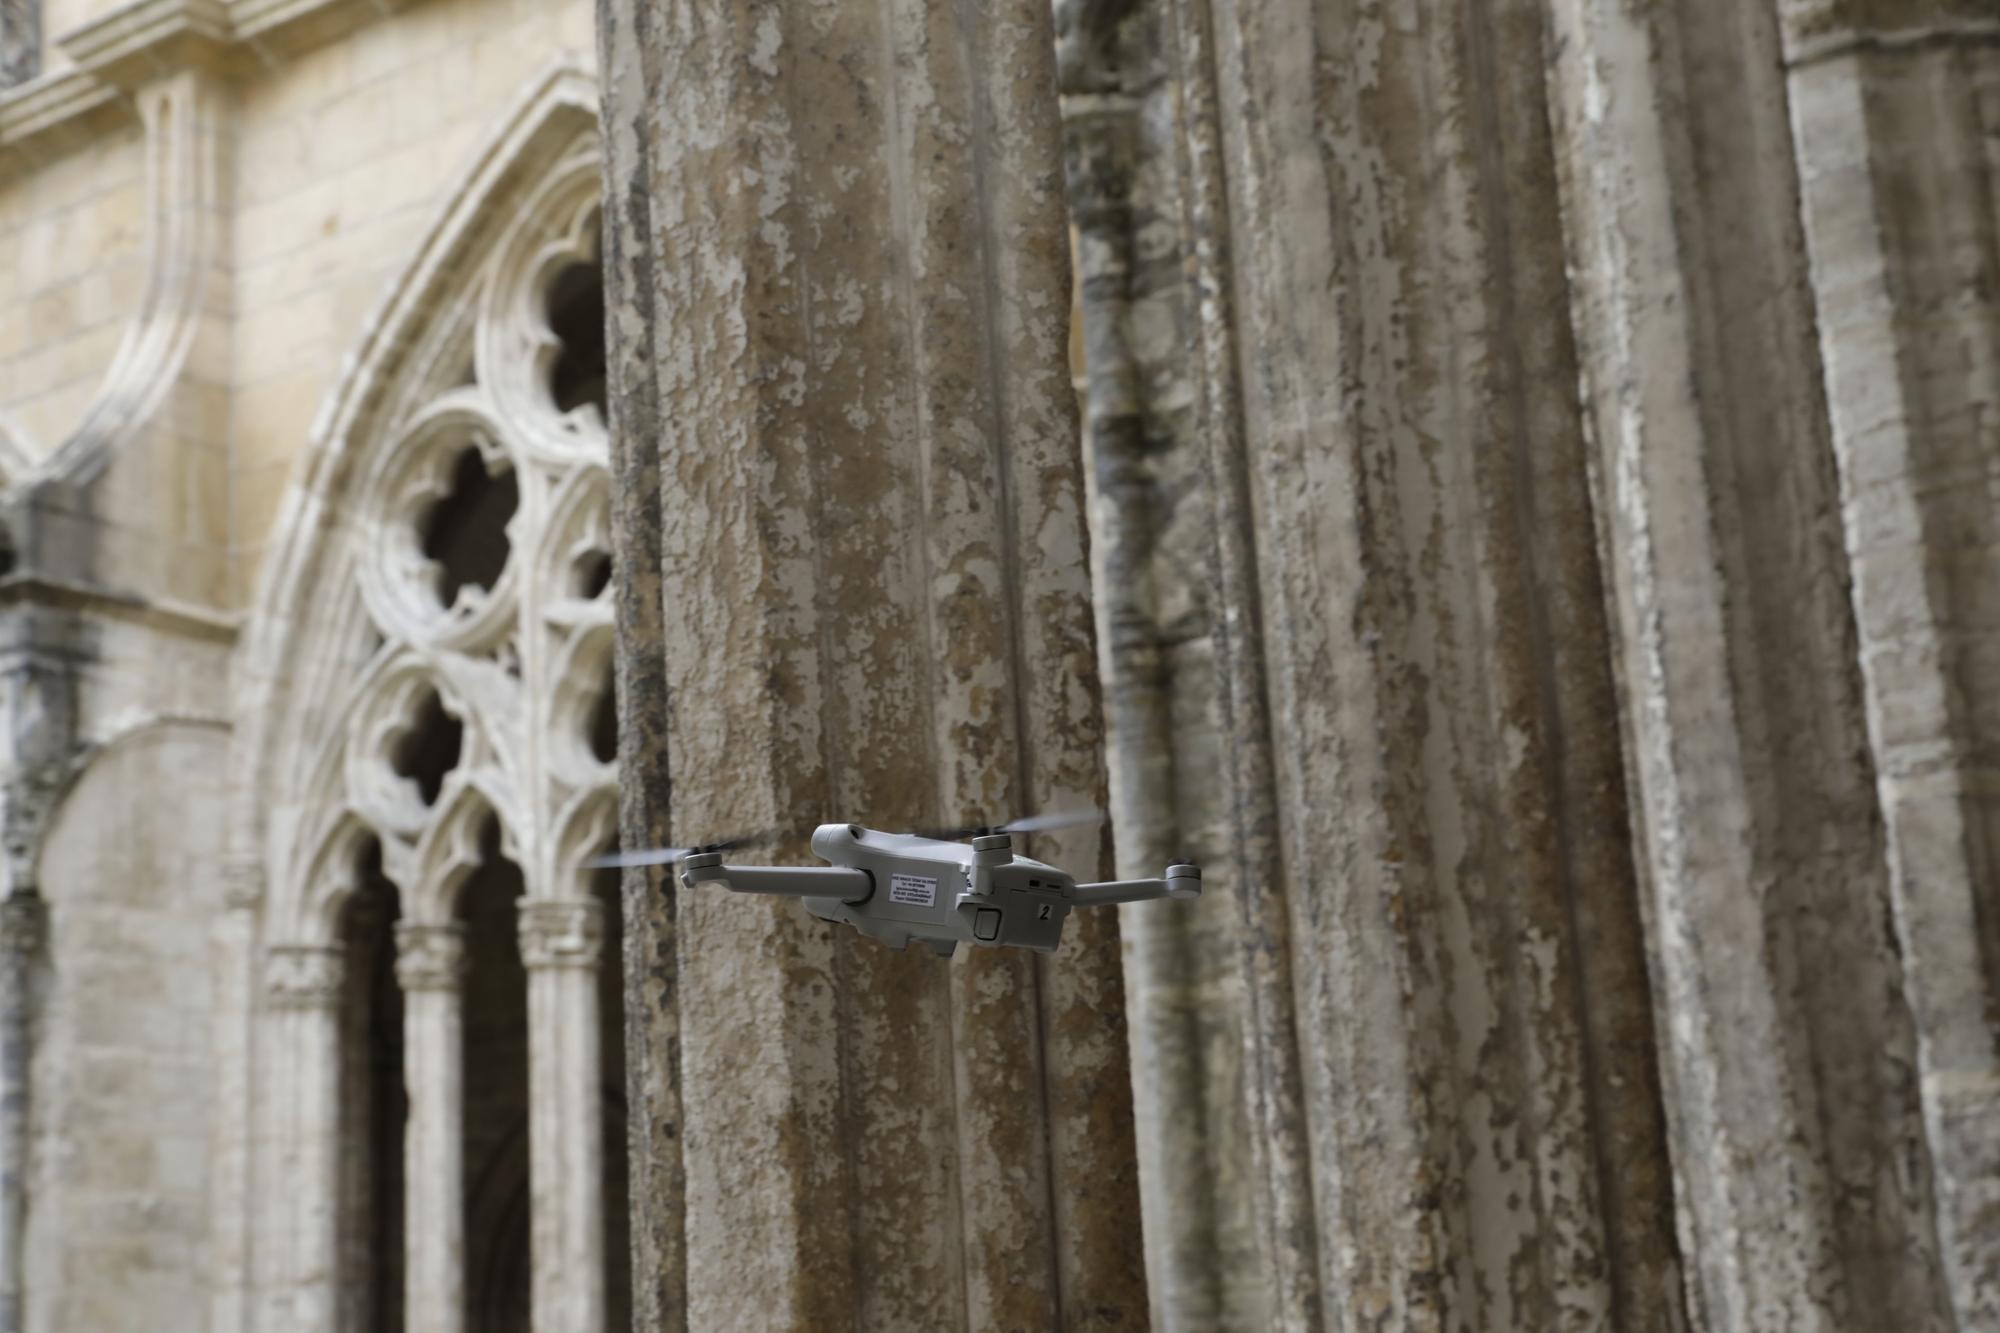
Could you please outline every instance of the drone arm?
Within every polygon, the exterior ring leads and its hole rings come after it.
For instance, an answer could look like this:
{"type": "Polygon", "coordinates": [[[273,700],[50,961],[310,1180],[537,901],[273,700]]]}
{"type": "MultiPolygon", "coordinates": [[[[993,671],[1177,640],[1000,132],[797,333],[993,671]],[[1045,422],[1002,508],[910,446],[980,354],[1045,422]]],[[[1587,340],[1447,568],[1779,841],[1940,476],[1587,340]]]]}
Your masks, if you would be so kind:
{"type": "Polygon", "coordinates": [[[683,880],[689,885],[715,884],[740,893],[807,898],[832,898],[855,903],[869,898],[873,891],[873,879],[866,871],[851,867],[833,866],[762,867],[722,865],[718,856],[712,862],[706,857],[691,857],[684,864],[683,880]]]}
{"type": "Polygon", "coordinates": [[[784,896],[837,898],[847,902],[859,902],[872,896],[874,879],[865,871],[856,868],[833,866],[809,867],[762,867],[732,866],[723,868],[732,890],[742,893],[784,896]]]}
{"type": "Polygon", "coordinates": [[[1181,899],[1199,897],[1201,887],[1199,870],[1191,865],[1177,864],[1169,867],[1166,877],[1112,881],[1075,885],[1074,903],[1078,906],[1098,906],[1165,898],[1181,899]]]}
{"type": "Polygon", "coordinates": [[[1166,897],[1169,893],[1167,882],[1159,877],[1083,884],[1076,885],[1074,902],[1079,907],[1099,906],[1149,900],[1166,897]]]}

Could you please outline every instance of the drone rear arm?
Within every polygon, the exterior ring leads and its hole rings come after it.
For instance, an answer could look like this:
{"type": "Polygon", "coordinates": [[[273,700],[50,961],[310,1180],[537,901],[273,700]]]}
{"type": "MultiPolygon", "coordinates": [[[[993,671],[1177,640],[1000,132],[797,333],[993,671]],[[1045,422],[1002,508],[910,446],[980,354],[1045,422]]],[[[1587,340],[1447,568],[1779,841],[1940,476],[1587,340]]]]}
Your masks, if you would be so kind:
{"type": "Polygon", "coordinates": [[[1166,898],[1194,898],[1200,895],[1201,887],[1200,872],[1194,865],[1177,864],[1169,867],[1165,877],[1101,882],[1075,885],[1074,901],[1077,906],[1099,906],[1166,898]]]}
{"type": "Polygon", "coordinates": [[[691,856],[683,862],[683,882],[687,885],[714,884],[740,893],[807,898],[832,898],[851,903],[864,901],[873,894],[873,879],[865,870],[841,866],[803,866],[769,867],[722,865],[719,852],[691,856]]]}

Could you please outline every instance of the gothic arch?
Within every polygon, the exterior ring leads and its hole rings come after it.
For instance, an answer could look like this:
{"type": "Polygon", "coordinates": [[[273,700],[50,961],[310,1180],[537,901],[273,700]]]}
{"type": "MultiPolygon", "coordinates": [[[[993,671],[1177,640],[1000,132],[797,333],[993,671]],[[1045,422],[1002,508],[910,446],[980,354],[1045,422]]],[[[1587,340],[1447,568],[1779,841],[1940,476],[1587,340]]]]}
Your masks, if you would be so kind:
{"type": "MultiPolygon", "coordinates": [[[[609,766],[580,763],[574,745],[544,742],[556,704],[571,711],[598,692],[610,612],[581,567],[607,548],[604,421],[594,404],[560,404],[550,382],[562,348],[547,314],[553,287],[571,266],[594,262],[598,178],[594,83],[582,65],[559,61],[535,80],[458,183],[412,259],[389,288],[316,421],[274,528],[279,543],[261,572],[240,655],[232,852],[264,887],[266,925],[306,943],[326,942],[327,912],[304,909],[318,890],[304,881],[325,812],[352,809],[383,837],[385,871],[393,880],[423,873],[439,792],[422,799],[392,761],[395,744],[435,702],[460,733],[449,781],[483,792],[521,856],[546,870],[556,814],[586,788],[611,782],[609,766]],[[511,509],[500,529],[458,569],[431,544],[455,502],[511,509]]],[[[414,903],[436,899],[423,885],[401,884],[414,903]]]]}
{"type": "Polygon", "coordinates": [[[529,1116],[555,1146],[534,1168],[535,1269],[586,1275],[533,1289],[539,1323],[601,1327],[610,1297],[598,1217],[613,1186],[602,1176],[598,1045],[601,950],[616,918],[571,862],[604,845],[615,827],[615,768],[591,726],[609,682],[608,446],[602,409],[597,130],[594,82],[583,65],[559,61],[531,83],[467,172],[368,323],[313,427],[282,506],[238,653],[230,815],[231,900],[249,968],[253,1032],[226,1086],[256,1089],[245,1102],[258,1157],[229,1163],[216,1192],[238,1198],[245,1222],[219,1244],[251,1250],[246,1301],[270,1327],[350,1328],[358,1292],[379,1297],[379,1270],[347,1261],[338,1237],[376,1206],[354,1192],[355,1161],[381,1162],[402,1185],[403,1292],[416,1327],[462,1319],[465,1264],[492,1253],[457,1241],[462,1187],[496,1148],[480,1137],[502,1115],[529,1116]],[[394,1022],[371,1039],[386,1062],[355,1059],[357,1018],[392,1010],[394,1022]],[[408,1135],[400,1110],[350,1131],[384,1086],[407,1096],[408,1135]],[[584,1324],[542,1305],[549,1293],[594,1312],[584,1324]],[[282,1199],[258,1189],[264,1172],[286,1181],[282,1199]],[[259,1206],[280,1212],[272,1227],[246,1221],[259,1206]],[[581,1057],[589,1078],[572,1089],[567,1072],[581,1057]],[[528,1033],[528,1001],[549,1024],[528,1033]],[[389,1084],[359,1067],[402,1069],[389,1084]]]}

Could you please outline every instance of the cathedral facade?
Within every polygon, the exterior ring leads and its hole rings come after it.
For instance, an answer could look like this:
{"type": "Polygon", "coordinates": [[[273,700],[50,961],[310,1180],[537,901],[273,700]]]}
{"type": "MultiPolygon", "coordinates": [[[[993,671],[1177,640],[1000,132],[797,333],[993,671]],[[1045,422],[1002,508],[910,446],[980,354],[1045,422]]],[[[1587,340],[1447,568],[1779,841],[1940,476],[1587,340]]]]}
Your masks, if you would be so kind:
{"type": "Polygon", "coordinates": [[[596,101],[589,6],[28,6],[41,48],[3,99],[9,350],[5,405],[14,683],[23,721],[8,806],[14,971],[4,1323],[7,1328],[627,1328],[618,903],[577,864],[612,838],[616,804],[596,101]]]}
{"type": "Polygon", "coordinates": [[[1976,0],[819,0],[0,0],[0,1333],[961,1329],[1980,1333],[2000,1316],[2000,25],[1976,0]],[[772,830],[787,861],[819,820],[928,828],[1098,806],[1107,822],[1034,835],[1029,852],[1088,879],[1201,863],[1202,899],[1074,915],[1059,953],[892,951],[771,901],[678,891],[670,867],[590,868],[599,853],[772,830]]]}

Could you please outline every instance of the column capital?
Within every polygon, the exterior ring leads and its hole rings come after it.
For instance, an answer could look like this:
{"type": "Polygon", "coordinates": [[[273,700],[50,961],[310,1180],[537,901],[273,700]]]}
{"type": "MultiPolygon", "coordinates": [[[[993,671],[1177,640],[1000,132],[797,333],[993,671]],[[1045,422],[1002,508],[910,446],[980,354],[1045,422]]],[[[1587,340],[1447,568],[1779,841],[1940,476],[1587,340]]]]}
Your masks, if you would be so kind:
{"type": "Polygon", "coordinates": [[[601,956],[603,935],[603,907],[591,897],[566,899],[521,899],[518,924],[520,948],[524,965],[530,969],[570,967],[595,968],[601,956]]]}
{"type": "Polygon", "coordinates": [[[345,955],[341,947],[325,945],[272,945],[267,950],[264,973],[266,992],[275,1007],[286,1009],[331,1009],[340,1002],[345,970],[345,955]]]}
{"type": "Polygon", "coordinates": [[[466,973],[465,930],[461,924],[399,922],[394,929],[396,948],[395,974],[403,991],[455,991],[461,988],[466,973]]]}

